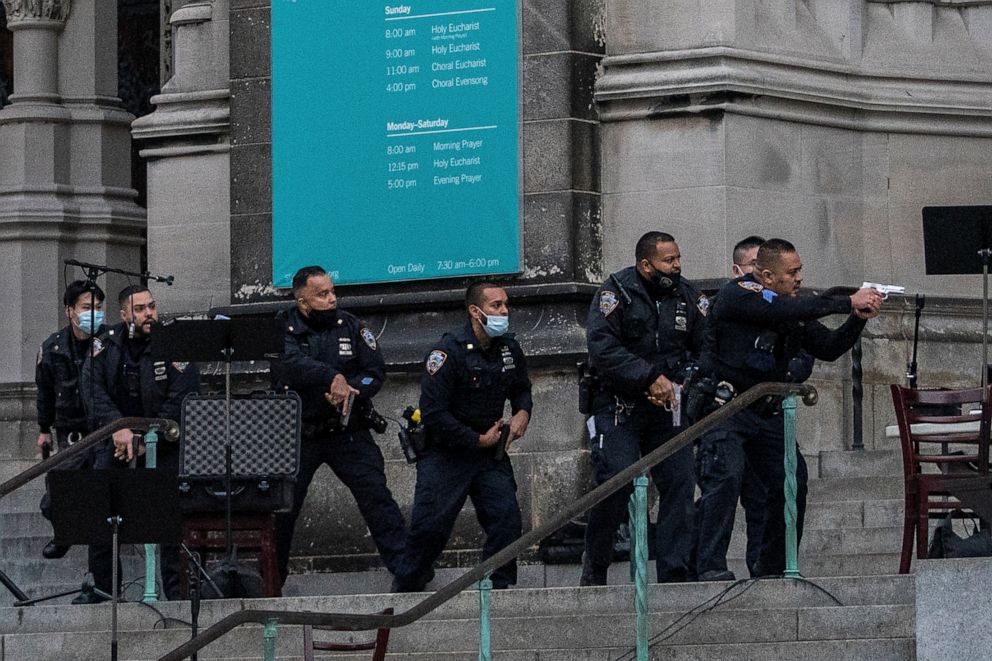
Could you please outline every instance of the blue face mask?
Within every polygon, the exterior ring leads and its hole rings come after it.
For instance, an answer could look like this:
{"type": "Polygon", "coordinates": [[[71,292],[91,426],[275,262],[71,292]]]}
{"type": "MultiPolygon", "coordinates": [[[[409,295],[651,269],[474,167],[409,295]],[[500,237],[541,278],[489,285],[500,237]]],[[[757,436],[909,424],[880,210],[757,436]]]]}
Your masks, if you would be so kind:
{"type": "Polygon", "coordinates": [[[487,335],[492,338],[504,335],[509,329],[509,316],[485,315],[485,319],[484,330],[487,335]]]}
{"type": "Polygon", "coordinates": [[[74,313],[78,320],[77,327],[84,333],[91,336],[96,334],[99,328],[103,324],[104,318],[104,312],[100,310],[95,310],[91,311],[86,311],[79,313],[74,313]]]}

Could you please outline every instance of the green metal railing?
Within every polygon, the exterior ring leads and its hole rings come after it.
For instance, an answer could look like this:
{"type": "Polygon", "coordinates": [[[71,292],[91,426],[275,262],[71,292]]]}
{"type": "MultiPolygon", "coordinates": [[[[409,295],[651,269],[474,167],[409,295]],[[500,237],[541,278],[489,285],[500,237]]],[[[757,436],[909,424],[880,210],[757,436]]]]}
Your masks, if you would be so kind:
{"type": "Polygon", "coordinates": [[[112,436],[115,432],[126,429],[147,433],[152,428],[161,430],[166,440],[176,442],[179,438],[179,428],[176,422],[166,419],[124,417],[104,426],[87,435],[66,449],[58,452],[46,460],[34,465],[0,485],[0,499],[72,458],[85,452],[98,443],[112,436]]]}
{"type": "MultiPolygon", "coordinates": [[[[634,478],[646,475],[650,469],[743,409],[763,398],[771,396],[801,396],[805,404],[812,405],[818,400],[815,387],[801,384],[763,383],[757,385],[671,439],[627,468],[567,506],[549,522],[524,534],[520,538],[402,613],[390,615],[376,614],[328,613],[249,609],[230,614],[203,631],[199,635],[160,657],[158,661],[181,661],[236,628],[246,624],[266,625],[266,630],[275,623],[289,625],[310,625],[357,631],[384,628],[399,628],[415,622],[467,589],[472,588],[494,571],[606,498],[629,485],[634,478]]],[[[787,525],[796,526],[794,513],[790,523],[787,515],[787,525]]],[[[791,408],[794,416],[794,400],[791,408]]]]}

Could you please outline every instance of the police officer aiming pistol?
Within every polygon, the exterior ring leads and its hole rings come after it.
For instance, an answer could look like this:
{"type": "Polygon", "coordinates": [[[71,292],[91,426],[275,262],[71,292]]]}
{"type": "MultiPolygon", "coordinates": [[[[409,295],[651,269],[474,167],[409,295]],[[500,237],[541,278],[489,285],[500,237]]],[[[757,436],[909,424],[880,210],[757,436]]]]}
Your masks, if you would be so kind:
{"type": "MultiPolygon", "coordinates": [[[[848,297],[798,296],[802,280],[802,262],[793,244],[781,239],[771,239],[760,245],[753,272],[726,283],[717,296],[710,317],[711,329],[702,361],[703,369],[714,373],[715,379],[727,381],[740,393],[761,382],[803,383],[811,374],[814,358],[832,361],[846,353],[857,340],[867,320],[878,315],[883,295],[867,287],[848,297]],[[847,321],[832,331],[817,320],[832,314],[849,314],[847,321]]],[[[767,496],[761,545],[753,573],[758,576],[782,574],[785,562],[784,483],[784,429],[780,398],[767,398],[742,411],[707,434],[701,472],[702,496],[697,505],[699,546],[697,567],[702,578],[707,572],[727,572],[726,557],[744,470],[750,466],[765,487],[767,496]]],[[[797,480],[798,534],[802,534],[807,489],[808,471],[802,454],[798,453],[797,480]]]]}

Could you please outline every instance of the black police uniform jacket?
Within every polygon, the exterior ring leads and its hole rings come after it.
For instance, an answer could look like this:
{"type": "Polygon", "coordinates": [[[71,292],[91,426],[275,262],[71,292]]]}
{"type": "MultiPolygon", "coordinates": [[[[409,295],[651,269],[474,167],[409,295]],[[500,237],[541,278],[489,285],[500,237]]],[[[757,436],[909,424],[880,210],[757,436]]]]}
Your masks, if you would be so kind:
{"type": "Polygon", "coordinates": [[[658,376],[663,374],[671,380],[679,381],[678,371],[703,348],[709,300],[684,279],[670,292],[657,299],[652,296],[635,267],[629,267],[611,275],[598,290],[589,309],[586,329],[589,363],[598,375],[607,394],[616,395],[636,401],[641,398],[658,376]]]}
{"type": "Polygon", "coordinates": [[[470,321],[462,327],[445,333],[438,344],[427,354],[421,385],[420,408],[430,446],[464,451],[478,449],[479,436],[489,430],[503,415],[506,401],[510,401],[512,414],[522,411],[532,412],[533,401],[525,357],[513,334],[492,338],[488,349],[483,350],[474,332],[470,321]]]}
{"type": "Polygon", "coordinates": [[[385,362],[374,334],[361,320],[346,311],[337,310],[337,322],[325,329],[317,330],[308,325],[298,308],[291,308],[278,315],[286,321],[285,347],[280,369],[279,381],[296,392],[301,398],[303,420],[309,423],[338,421],[341,413],[324,398],[336,374],[343,374],[349,385],[359,391],[354,403],[349,428],[357,428],[361,416],[357,414],[368,406],[372,397],[381,389],[385,378],[385,362]]]}
{"type": "MultiPolygon", "coordinates": [[[[88,432],[88,423],[84,402],[86,396],[81,387],[81,373],[88,351],[78,354],[71,324],[49,336],[40,347],[37,359],[35,378],[37,389],[36,405],[39,428],[42,433],[50,433],[53,426],[62,432],[88,432]]],[[[85,343],[87,347],[91,346],[92,338],[85,343]]],[[[106,330],[101,326],[97,335],[106,330]]]]}
{"type": "MultiPolygon", "coordinates": [[[[125,346],[128,329],[123,323],[111,328],[97,338],[92,357],[87,360],[84,366],[84,390],[92,388],[92,396],[84,402],[89,407],[89,418],[94,429],[124,417],[120,409],[128,396],[126,380],[123,375],[125,346]]],[[[180,422],[182,401],[187,394],[199,391],[199,371],[194,363],[158,361],[152,360],[150,343],[138,357],[139,383],[143,416],[153,418],[162,418],[180,422]]]]}
{"type": "Polygon", "coordinates": [[[815,296],[788,297],[778,295],[762,286],[750,274],[731,281],[722,287],[713,304],[704,359],[705,368],[711,370],[718,379],[729,381],[739,393],[764,381],[801,383],[808,378],[812,370],[813,362],[803,351],[817,359],[834,361],[850,349],[857,340],[866,322],[852,314],[837,330],[830,330],[816,319],[833,314],[851,313],[850,299],[815,296]]]}

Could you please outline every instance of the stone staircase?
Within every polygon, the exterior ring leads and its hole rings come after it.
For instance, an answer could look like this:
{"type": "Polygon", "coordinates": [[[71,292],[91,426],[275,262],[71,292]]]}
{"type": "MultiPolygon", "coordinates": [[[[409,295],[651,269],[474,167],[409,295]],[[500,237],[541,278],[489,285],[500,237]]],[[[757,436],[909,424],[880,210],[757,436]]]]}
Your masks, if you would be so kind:
{"type": "MultiPolygon", "coordinates": [[[[716,597],[731,584],[654,585],[650,588],[651,630],[657,635],[669,627],[672,635],[653,647],[653,659],[787,659],[801,655],[811,660],[846,659],[906,660],[914,657],[914,586],[912,577],[823,578],[813,582],[765,580],[737,586],[727,596],[723,604],[674,626],[684,613],[716,597]]],[[[493,658],[520,661],[604,661],[625,656],[634,637],[633,590],[629,585],[598,588],[517,589],[494,593],[492,616],[493,658]]],[[[0,631],[3,635],[3,659],[55,659],[73,661],[107,658],[109,605],[85,607],[42,607],[0,610],[0,631]]],[[[478,654],[478,603],[475,593],[463,593],[422,621],[392,632],[389,659],[472,659],[478,654]]],[[[389,605],[401,611],[417,602],[419,596],[378,594],[204,603],[200,623],[209,623],[242,607],[331,611],[372,612],[389,605]]],[[[140,604],[124,604],[120,611],[120,655],[129,661],[151,659],[188,638],[187,627],[159,628],[160,615],[140,604]]],[[[199,658],[234,660],[261,659],[262,642],[261,627],[244,627],[207,647],[199,658]]],[[[300,660],[302,635],[298,627],[279,627],[278,659],[300,660]]],[[[158,603],[162,616],[188,619],[187,603],[158,603]]]]}
{"type": "MultiPolygon", "coordinates": [[[[915,593],[913,576],[896,576],[901,535],[902,488],[898,450],[871,450],[862,452],[824,451],[810,459],[811,482],[806,531],[800,553],[800,569],[809,581],[768,580],[739,583],[651,585],[651,634],[668,636],[652,647],[652,659],[694,660],[739,659],[915,659],[915,593]],[[716,605],[719,594],[731,589],[716,605]]],[[[626,563],[617,563],[610,572],[610,587],[577,589],[579,566],[522,564],[518,589],[494,593],[492,634],[494,658],[525,661],[606,660],[624,658],[634,641],[633,595],[626,563]]],[[[108,658],[110,606],[68,606],[69,597],[29,608],[11,609],[12,596],[0,593],[0,661],[46,659],[65,661],[108,658]]],[[[0,502],[0,567],[32,596],[77,588],[85,570],[85,548],[75,548],[61,561],[45,561],[39,554],[52,529],[36,510],[42,483],[38,480],[0,502]]],[[[389,605],[401,611],[417,602],[417,595],[387,595],[390,578],[383,570],[299,575],[291,577],[282,600],[205,602],[200,616],[201,628],[242,607],[371,613],[389,605]]],[[[469,659],[478,656],[478,606],[476,593],[464,593],[420,622],[392,632],[390,659],[469,659]]],[[[140,603],[122,604],[120,611],[120,655],[130,661],[153,659],[188,638],[189,603],[156,603],[159,613],[140,603]]],[[[199,658],[234,660],[261,659],[261,627],[245,627],[206,648],[199,658]]],[[[301,659],[301,637],[298,627],[280,627],[278,659],[301,659]]],[[[730,550],[731,569],[745,578],[742,513],[730,550]]],[[[125,576],[136,580],[144,574],[142,548],[124,548],[125,576]]],[[[23,461],[0,462],[0,479],[6,479],[31,463],[23,461]]],[[[430,587],[439,587],[465,569],[443,568],[430,587]]],[[[128,598],[140,598],[141,580],[128,589],[128,598]]]]}

